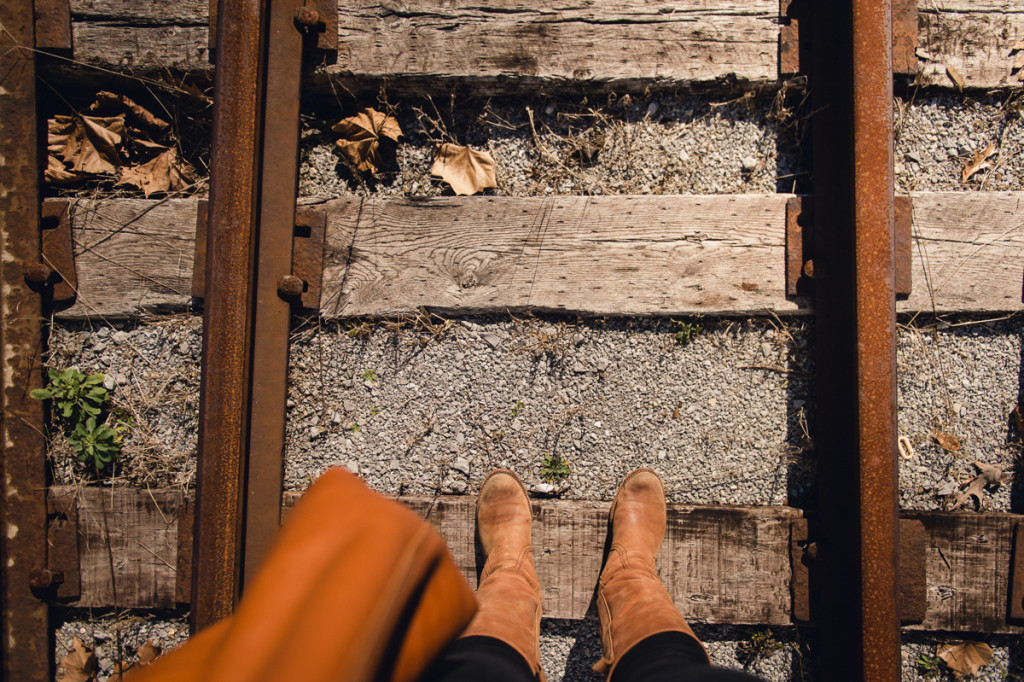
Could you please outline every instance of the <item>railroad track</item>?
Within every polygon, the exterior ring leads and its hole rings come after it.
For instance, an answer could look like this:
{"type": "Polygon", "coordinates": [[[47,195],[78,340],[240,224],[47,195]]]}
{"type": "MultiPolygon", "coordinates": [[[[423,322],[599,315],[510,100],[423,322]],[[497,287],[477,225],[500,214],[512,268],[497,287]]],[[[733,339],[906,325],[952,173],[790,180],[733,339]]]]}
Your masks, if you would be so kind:
{"type": "MultiPolygon", "coordinates": [[[[725,2],[697,13],[649,12],[642,5],[566,10],[561,22],[475,11],[429,14],[359,3],[350,8],[298,1],[221,3],[215,32],[194,2],[163,8],[175,29],[139,21],[149,49],[133,52],[133,67],[208,69],[206,49],[217,59],[209,202],[173,201],[151,218],[160,229],[191,235],[191,280],[173,288],[152,285],[155,296],[203,295],[204,327],[198,482],[194,503],[172,492],[115,493],[111,506],[46,485],[42,406],[27,393],[41,385],[45,313],[73,278],[52,237],[42,237],[43,214],[74,230],[76,214],[40,202],[34,48],[66,51],[73,35],[75,59],[101,61],[128,49],[110,23],[126,10],[114,2],[95,2],[87,11],[50,2],[15,0],[0,9],[4,45],[0,53],[0,186],[19,188],[0,197],[2,227],[4,414],[3,662],[6,679],[52,679],[49,605],[59,598],[100,606],[111,597],[83,578],[96,544],[81,542],[85,517],[150,514],[134,529],[174,554],[172,569],[119,596],[120,606],[167,606],[188,601],[194,630],[230,614],[291,500],[281,482],[290,320],[303,307],[324,315],[395,315],[418,310],[561,310],[587,314],[790,313],[817,316],[819,397],[820,505],[810,520],[797,508],[672,507],[673,537],[665,556],[691,551],[702,566],[721,556],[749,557],[709,576],[680,566],[666,579],[677,595],[700,579],[732,590],[739,573],[749,588],[731,607],[688,614],[712,622],[818,626],[822,669],[848,679],[899,679],[901,628],[1019,633],[1024,610],[1021,516],[901,513],[898,507],[895,350],[896,310],[1020,310],[1021,263],[997,254],[990,262],[986,297],[953,287],[924,298],[909,252],[907,205],[893,197],[892,76],[923,67],[922,81],[952,79],[958,87],[1008,87],[1014,73],[1000,59],[1024,21],[1006,6],[1008,29],[982,49],[960,50],[935,36],[932,9],[882,0],[856,0],[816,8],[812,18],[798,4],[753,2],[740,13],[725,2]],[[608,288],[620,293],[640,289],[639,282],[664,282],[671,295],[607,297],[532,282],[530,292],[477,290],[448,295],[423,265],[423,298],[375,304],[345,288],[346,271],[323,268],[325,250],[348,251],[379,263],[393,248],[355,248],[363,205],[350,200],[296,209],[300,86],[322,90],[330,80],[363,89],[390,75],[395,92],[469,85],[481,92],[517,93],[538,87],[603,90],[660,87],[727,90],[774,83],[797,71],[808,78],[814,108],[813,206],[789,196],[556,198],[549,202],[489,197],[433,201],[449,218],[480,225],[495,215],[575,215],[598,202],[610,236],[624,220],[649,230],[651,245],[703,229],[710,239],[735,240],[721,260],[734,281],[717,295],[690,300],[657,259],[608,288]],[[949,582],[977,584],[955,609],[927,588],[944,571],[949,582]],[[480,46],[472,61],[449,45],[457,38],[480,46]],[[628,39],[638,25],[658,37],[648,45],[628,39]],[[708,528],[724,528],[725,544],[701,540],[708,528]],[[303,61],[326,55],[337,60],[314,72],[303,61]]],[[[1008,222],[1005,231],[986,220],[947,255],[951,269],[996,237],[1017,249],[1017,195],[971,198],[1008,222]]],[[[471,497],[435,500],[414,499],[451,540],[467,577],[474,578],[472,548],[456,541],[472,523],[471,497]]],[[[576,547],[595,547],[605,508],[596,502],[537,502],[540,517],[568,520],[576,547]]],[[[922,194],[910,197],[923,229],[964,230],[943,217],[962,199],[922,194]]],[[[540,570],[557,587],[558,576],[592,569],[600,554],[587,551],[540,560],[540,570]]],[[[582,617],[590,597],[582,591],[551,589],[545,612],[560,617],[582,617]]],[[[79,258],[75,287],[80,302],[125,285],[93,277],[79,258]]],[[[427,202],[381,201],[373,213],[414,224],[427,202]]],[[[551,244],[565,260],[584,251],[571,230],[561,237],[555,228],[551,244]]],[[[498,247],[517,254],[524,239],[511,219],[498,247]]],[[[586,253],[597,266],[609,264],[615,249],[586,253]]],[[[992,22],[959,7],[957,22],[992,22]]],[[[461,234],[453,229],[445,238],[454,250],[461,234]]]]}

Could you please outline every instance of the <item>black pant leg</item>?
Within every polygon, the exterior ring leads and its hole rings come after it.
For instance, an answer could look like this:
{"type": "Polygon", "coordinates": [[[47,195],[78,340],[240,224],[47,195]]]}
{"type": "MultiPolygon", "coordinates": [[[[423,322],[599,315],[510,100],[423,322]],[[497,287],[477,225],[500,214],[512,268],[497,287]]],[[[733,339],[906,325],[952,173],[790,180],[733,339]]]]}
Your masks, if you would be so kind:
{"type": "Polygon", "coordinates": [[[713,667],[707,664],[702,647],[691,637],[679,632],[668,632],[654,635],[643,640],[626,652],[616,668],[611,682],[763,682],[760,678],[735,670],[713,667]]]}
{"type": "Polygon", "coordinates": [[[474,636],[457,639],[421,678],[421,682],[479,682],[485,680],[489,682],[533,682],[534,676],[529,664],[523,656],[507,643],[495,638],[483,636],[474,636]]]}

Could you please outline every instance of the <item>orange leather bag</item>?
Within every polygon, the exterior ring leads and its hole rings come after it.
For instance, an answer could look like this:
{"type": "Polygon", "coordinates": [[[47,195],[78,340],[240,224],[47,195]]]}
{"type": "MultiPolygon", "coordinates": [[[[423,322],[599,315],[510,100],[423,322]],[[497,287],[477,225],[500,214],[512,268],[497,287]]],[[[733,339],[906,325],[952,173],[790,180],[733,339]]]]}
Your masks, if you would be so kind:
{"type": "Polygon", "coordinates": [[[184,682],[194,680],[225,682],[284,681],[309,682],[391,680],[395,682],[412,682],[464,628],[477,610],[473,592],[457,568],[442,537],[410,510],[369,490],[356,476],[337,468],[323,475],[300,500],[276,539],[270,553],[231,616],[191,638],[187,643],[131,678],[135,682],[184,682]]]}

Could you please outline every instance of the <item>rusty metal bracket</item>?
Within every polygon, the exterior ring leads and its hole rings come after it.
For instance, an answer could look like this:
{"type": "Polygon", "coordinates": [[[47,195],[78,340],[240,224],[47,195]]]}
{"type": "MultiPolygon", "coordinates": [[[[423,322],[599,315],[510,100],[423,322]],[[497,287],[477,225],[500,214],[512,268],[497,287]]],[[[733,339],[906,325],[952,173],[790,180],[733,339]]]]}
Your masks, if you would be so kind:
{"type": "MultiPolygon", "coordinates": [[[[311,35],[315,36],[315,49],[331,52],[337,52],[339,44],[338,39],[338,21],[337,0],[309,0],[296,12],[295,21],[298,26],[311,35]]],[[[212,62],[215,58],[217,27],[218,0],[209,0],[209,52],[212,62]]]]}
{"type": "MultiPolygon", "coordinates": [[[[813,280],[827,277],[828,264],[815,256],[813,221],[813,198],[808,196],[789,198],[786,208],[786,292],[788,296],[809,296],[814,294],[813,280]]],[[[895,292],[897,296],[909,296],[912,290],[912,239],[913,209],[911,197],[899,196],[895,198],[895,292]]]]}
{"type": "MultiPolygon", "coordinates": [[[[925,619],[927,604],[926,559],[927,535],[923,522],[915,519],[901,519],[899,524],[900,540],[900,615],[903,624],[921,623],[925,619]]],[[[816,620],[814,607],[817,602],[818,583],[816,567],[820,550],[817,540],[817,528],[806,519],[795,519],[790,526],[790,539],[792,618],[795,624],[813,624],[816,620]]]]}
{"type": "Polygon", "coordinates": [[[1012,559],[1010,577],[1008,615],[1008,620],[1017,621],[1024,621],[1024,522],[1018,522],[1015,527],[1014,534],[1012,559]]]}
{"type": "Polygon", "coordinates": [[[49,51],[70,51],[72,47],[70,0],[34,0],[35,38],[35,44],[37,49],[49,51]]]}
{"type": "Polygon", "coordinates": [[[75,301],[77,290],[77,272],[73,250],[70,214],[70,201],[62,199],[47,199],[42,202],[41,213],[42,243],[42,264],[46,270],[40,270],[37,275],[46,275],[43,282],[38,282],[52,287],[52,303],[69,303],[75,301]]]}
{"type": "MultiPolygon", "coordinates": [[[[809,63],[812,14],[812,0],[780,0],[779,61],[779,74],[782,78],[808,73],[809,63]]],[[[892,0],[893,72],[902,75],[913,75],[918,69],[917,49],[919,45],[917,0],[892,0]]]]}
{"type": "MultiPolygon", "coordinates": [[[[324,240],[326,225],[326,212],[318,206],[299,206],[295,212],[295,231],[293,239],[291,275],[283,278],[279,283],[279,294],[300,309],[319,310],[320,306],[324,240]]],[[[197,205],[196,234],[191,296],[201,300],[204,296],[208,214],[208,200],[199,200],[197,205]]]]}

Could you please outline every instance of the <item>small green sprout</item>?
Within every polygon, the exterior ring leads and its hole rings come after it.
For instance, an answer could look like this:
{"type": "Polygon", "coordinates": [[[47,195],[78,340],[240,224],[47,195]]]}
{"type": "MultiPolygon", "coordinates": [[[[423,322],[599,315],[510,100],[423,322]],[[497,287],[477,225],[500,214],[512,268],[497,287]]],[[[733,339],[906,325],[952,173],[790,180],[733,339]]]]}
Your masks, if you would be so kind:
{"type": "Polygon", "coordinates": [[[762,630],[751,632],[749,640],[737,643],[737,655],[744,667],[749,667],[757,661],[768,658],[778,651],[782,649],[783,645],[775,639],[771,629],[766,628],[762,630]]]}
{"type": "Polygon", "coordinates": [[[97,471],[101,471],[119,455],[121,449],[123,434],[103,424],[97,424],[95,417],[89,417],[84,422],[78,422],[68,438],[68,442],[76,452],[78,461],[93,465],[97,471]]]}
{"type": "Polygon", "coordinates": [[[933,678],[938,676],[942,669],[942,660],[936,656],[925,654],[921,654],[915,662],[916,669],[923,678],[933,678]]]}
{"type": "Polygon", "coordinates": [[[514,417],[518,416],[519,412],[523,409],[524,405],[523,401],[520,398],[516,403],[512,409],[512,416],[514,417]]]}
{"type": "Polygon", "coordinates": [[[379,414],[380,412],[379,408],[373,405],[370,409],[370,413],[375,416],[379,414]]]}
{"type": "Polygon", "coordinates": [[[688,345],[692,342],[694,336],[704,331],[703,326],[695,322],[681,321],[673,320],[671,330],[674,333],[676,344],[684,347],[688,345]]]}
{"type": "Polygon", "coordinates": [[[374,369],[365,369],[362,375],[364,381],[368,381],[372,383],[376,381],[377,377],[376,373],[374,369]]]}
{"type": "Polygon", "coordinates": [[[104,375],[99,373],[87,375],[73,367],[61,371],[49,370],[50,383],[45,388],[32,390],[30,396],[39,400],[51,400],[53,410],[60,418],[68,443],[77,454],[78,461],[93,467],[98,474],[120,455],[124,438],[130,428],[132,419],[121,410],[115,408],[108,419],[107,405],[108,391],[103,387],[104,375]]]}
{"type": "Polygon", "coordinates": [[[103,374],[86,375],[74,368],[69,368],[60,372],[49,370],[50,382],[46,388],[33,390],[30,394],[33,399],[44,400],[51,399],[59,415],[73,424],[87,417],[99,417],[108,394],[102,383],[105,378],[103,374]]]}
{"type": "Polygon", "coordinates": [[[540,473],[543,479],[550,483],[558,483],[565,479],[570,473],[570,469],[567,461],[555,454],[548,454],[544,456],[540,473]]]}
{"type": "Polygon", "coordinates": [[[347,428],[351,433],[361,432],[361,427],[359,423],[355,421],[353,421],[351,425],[347,428]]]}

